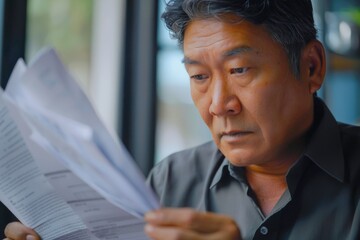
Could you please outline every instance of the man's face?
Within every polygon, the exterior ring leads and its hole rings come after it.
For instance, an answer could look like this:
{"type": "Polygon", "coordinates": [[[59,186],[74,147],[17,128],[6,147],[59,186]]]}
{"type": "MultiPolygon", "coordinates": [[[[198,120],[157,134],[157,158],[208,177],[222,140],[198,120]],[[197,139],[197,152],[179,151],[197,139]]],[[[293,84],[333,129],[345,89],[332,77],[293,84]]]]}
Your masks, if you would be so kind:
{"type": "Polygon", "coordinates": [[[194,20],[187,26],[184,37],[184,63],[191,80],[191,93],[193,100],[203,119],[211,131],[214,140],[218,147],[231,163],[238,166],[263,165],[292,161],[299,156],[304,146],[304,134],[311,125],[313,117],[313,91],[302,69],[299,79],[295,77],[291,70],[285,50],[271,38],[264,28],[245,21],[237,24],[233,24],[213,19],[194,20]]]}

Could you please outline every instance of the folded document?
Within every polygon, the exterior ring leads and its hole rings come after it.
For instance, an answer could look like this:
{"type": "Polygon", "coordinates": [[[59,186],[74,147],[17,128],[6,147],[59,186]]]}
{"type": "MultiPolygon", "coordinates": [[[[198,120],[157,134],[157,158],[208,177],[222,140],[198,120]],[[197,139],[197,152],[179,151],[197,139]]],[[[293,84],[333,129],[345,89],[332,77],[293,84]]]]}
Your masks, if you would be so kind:
{"type": "Polygon", "coordinates": [[[143,229],[143,216],[145,212],[160,207],[157,198],[145,181],[144,177],[120,141],[112,136],[98,117],[87,97],[62,64],[53,49],[47,49],[42,51],[27,67],[21,59],[16,64],[5,92],[1,91],[0,104],[0,200],[26,225],[36,230],[44,240],[51,239],[146,239],[143,229]]]}

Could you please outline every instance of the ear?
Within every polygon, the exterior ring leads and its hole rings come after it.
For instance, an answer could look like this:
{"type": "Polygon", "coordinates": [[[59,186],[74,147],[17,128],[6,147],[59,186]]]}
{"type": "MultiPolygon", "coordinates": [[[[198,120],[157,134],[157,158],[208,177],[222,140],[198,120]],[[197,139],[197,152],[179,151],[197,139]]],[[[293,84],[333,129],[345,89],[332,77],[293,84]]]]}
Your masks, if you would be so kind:
{"type": "Polygon", "coordinates": [[[324,48],[321,42],[317,40],[312,40],[305,46],[302,52],[302,64],[303,79],[307,80],[309,84],[309,92],[312,94],[319,90],[323,83],[325,77],[326,69],[326,61],[324,48]]]}

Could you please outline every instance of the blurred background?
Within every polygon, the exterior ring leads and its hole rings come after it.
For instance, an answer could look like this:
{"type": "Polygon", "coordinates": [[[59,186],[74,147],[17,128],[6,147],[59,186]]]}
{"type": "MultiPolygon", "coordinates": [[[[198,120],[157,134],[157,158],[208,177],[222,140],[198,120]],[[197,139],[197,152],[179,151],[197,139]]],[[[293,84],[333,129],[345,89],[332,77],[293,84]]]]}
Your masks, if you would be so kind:
{"type": "MultiPolygon", "coordinates": [[[[182,54],[175,40],[170,39],[169,34],[159,17],[164,7],[164,0],[0,0],[0,30],[1,36],[0,61],[1,85],[4,88],[16,60],[21,56],[28,63],[40,49],[47,46],[54,47],[69,70],[82,86],[95,106],[100,116],[111,131],[120,137],[146,176],[152,166],[171,153],[210,140],[210,134],[201,120],[191,101],[188,78],[181,62],[182,54]]],[[[360,4],[358,0],[313,0],[319,39],[326,45],[328,64],[326,82],[318,94],[323,98],[339,121],[355,124],[360,124],[360,4]]],[[[10,216],[4,209],[0,214],[0,221],[6,222],[10,216]]]]}

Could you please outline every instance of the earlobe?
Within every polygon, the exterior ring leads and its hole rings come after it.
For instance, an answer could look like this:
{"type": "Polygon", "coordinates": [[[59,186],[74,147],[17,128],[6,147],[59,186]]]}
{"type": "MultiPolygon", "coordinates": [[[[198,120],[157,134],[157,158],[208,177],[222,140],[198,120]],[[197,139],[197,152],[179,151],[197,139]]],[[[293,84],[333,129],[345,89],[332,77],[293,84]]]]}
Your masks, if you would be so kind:
{"type": "Polygon", "coordinates": [[[318,90],[319,90],[323,83],[325,75],[326,69],[326,64],[325,53],[323,45],[317,40],[313,40],[308,43],[304,49],[303,54],[303,58],[305,61],[305,69],[306,77],[309,83],[309,93],[313,94],[318,90]]]}

